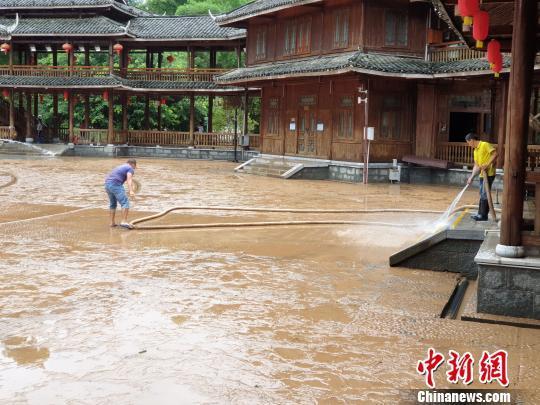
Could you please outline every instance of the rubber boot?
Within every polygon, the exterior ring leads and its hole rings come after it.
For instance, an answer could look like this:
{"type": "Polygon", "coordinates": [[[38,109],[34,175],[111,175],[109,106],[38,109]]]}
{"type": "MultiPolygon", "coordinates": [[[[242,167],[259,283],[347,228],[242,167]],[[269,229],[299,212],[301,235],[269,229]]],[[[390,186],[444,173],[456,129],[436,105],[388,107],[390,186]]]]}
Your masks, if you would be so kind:
{"type": "Polygon", "coordinates": [[[487,200],[481,200],[479,204],[479,211],[478,215],[473,218],[476,221],[488,221],[489,205],[487,200]]]}
{"type": "Polygon", "coordinates": [[[475,220],[476,221],[480,220],[482,216],[482,199],[480,199],[478,205],[478,210],[477,214],[473,215],[471,215],[471,219],[475,220]]]}

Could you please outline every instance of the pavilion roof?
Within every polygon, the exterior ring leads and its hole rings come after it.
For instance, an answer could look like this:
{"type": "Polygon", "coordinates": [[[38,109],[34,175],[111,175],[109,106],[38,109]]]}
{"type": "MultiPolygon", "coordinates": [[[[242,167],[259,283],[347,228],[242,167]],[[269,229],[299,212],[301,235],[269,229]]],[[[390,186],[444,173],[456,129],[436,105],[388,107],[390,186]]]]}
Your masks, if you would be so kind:
{"type": "MultiPolygon", "coordinates": [[[[134,17],[127,23],[121,23],[104,16],[95,16],[91,17],[71,18],[20,18],[17,27],[10,35],[0,27],[0,39],[8,39],[12,37],[44,37],[87,36],[130,37],[141,40],[159,40],[163,41],[172,40],[186,41],[195,40],[232,40],[246,37],[245,30],[218,26],[210,16],[171,16],[167,17],[149,16],[134,17]]],[[[7,26],[13,25],[15,19],[0,18],[0,25],[7,26]]]]}
{"type": "Polygon", "coordinates": [[[180,39],[184,40],[195,39],[203,39],[207,40],[214,39],[231,39],[244,38],[246,35],[245,30],[233,28],[221,27],[209,16],[153,16],[151,17],[137,17],[131,20],[129,32],[138,38],[147,39],[180,39]]]}
{"type": "MultiPolygon", "coordinates": [[[[122,35],[126,34],[125,25],[103,16],[94,16],[96,17],[76,18],[21,18],[17,26],[10,36],[39,36],[37,37],[50,36],[75,35],[77,36],[122,35]]],[[[0,18],[0,25],[8,26],[13,24],[13,19],[0,18]]],[[[7,37],[7,33],[0,31],[0,38],[7,37]]]]}
{"type": "MultiPolygon", "coordinates": [[[[422,59],[374,53],[365,53],[360,51],[291,60],[275,63],[263,64],[235,70],[227,73],[216,78],[217,83],[230,84],[308,76],[332,75],[355,72],[381,76],[417,78],[433,78],[450,76],[488,74],[492,73],[488,63],[485,59],[474,59],[446,62],[430,62],[422,59]]],[[[510,64],[510,57],[504,57],[504,68],[508,68],[510,64]]]]}
{"type": "Polygon", "coordinates": [[[220,24],[229,24],[237,22],[257,16],[275,12],[284,9],[292,7],[315,3],[320,3],[325,0],[255,0],[225,14],[216,17],[216,21],[220,24]]]}
{"type": "Polygon", "coordinates": [[[0,75],[0,87],[13,88],[65,89],[92,89],[115,88],[122,90],[135,91],[146,91],[165,92],[169,91],[204,92],[230,92],[243,91],[243,88],[231,86],[224,86],[213,82],[181,81],[166,82],[162,81],[151,81],[133,80],[125,79],[112,75],[101,77],[41,77],[0,75]]]}
{"type": "Polygon", "coordinates": [[[132,16],[148,16],[153,14],[137,8],[127,5],[121,1],[111,0],[2,0],[0,3],[0,10],[5,9],[10,11],[29,10],[60,9],[83,9],[104,8],[111,7],[132,16]]]}

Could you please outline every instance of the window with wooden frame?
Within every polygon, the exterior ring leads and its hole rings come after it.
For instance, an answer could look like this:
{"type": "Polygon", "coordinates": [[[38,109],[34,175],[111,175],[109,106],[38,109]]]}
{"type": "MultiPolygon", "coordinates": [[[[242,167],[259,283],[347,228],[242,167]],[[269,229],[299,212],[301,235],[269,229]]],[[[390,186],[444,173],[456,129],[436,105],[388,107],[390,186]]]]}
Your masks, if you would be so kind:
{"type": "Polygon", "coordinates": [[[405,47],[408,46],[408,16],[406,11],[386,9],[385,14],[385,46],[405,47]]]}
{"type": "Polygon", "coordinates": [[[383,97],[381,109],[380,130],[381,139],[398,141],[402,139],[402,101],[400,97],[396,95],[387,95],[383,97]]]}
{"type": "Polygon", "coordinates": [[[267,39],[267,27],[265,26],[261,26],[256,29],[256,43],[255,60],[262,60],[266,59],[267,39]]]}
{"type": "Polygon", "coordinates": [[[292,55],[306,53],[310,53],[311,41],[311,17],[303,17],[286,21],[284,27],[284,55],[292,55]]]}
{"type": "Polygon", "coordinates": [[[266,121],[266,133],[269,135],[279,135],[280,131],[279,130],[280,119],[279,100],[276,96],[275,98],[270,98],[268,104],[267,116],[266,121]]]}
{"type": "Polygon", "coordinates": [[[346,140],[352,140],[354,137],[354,96],[345,96],[340,98],[338,108],[335,116],[336,136],[341,139],[346,140]]]}
{"type": "Polygon", "coordinates": [[[334,31],[333,38],[333,48],[344,48],[348,47],[349,43],[349,33],[350,13],[350,9],[346,8],[344,9],[339,9],[334,11],[333,16],[334,31]]]}

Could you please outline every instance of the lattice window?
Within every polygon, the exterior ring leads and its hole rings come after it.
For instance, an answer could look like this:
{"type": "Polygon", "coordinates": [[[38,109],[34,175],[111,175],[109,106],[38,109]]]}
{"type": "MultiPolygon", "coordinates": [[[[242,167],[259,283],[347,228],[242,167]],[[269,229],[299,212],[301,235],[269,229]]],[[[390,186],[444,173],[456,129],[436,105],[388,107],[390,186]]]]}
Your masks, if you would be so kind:
{"type": "Polygon", "coordinates": [[[334,11],[334,29],[333,44],[333,48],[343,48],[348,47],[349,43],[349,35],[350,13],[350,9],[347,8],[334,11]]]}
{"type": "Polygon", "coordinates": [[[266,59],[267,37],[267,27],[265,26],[263,27],[259,27],[256,32],[256,46],[255,59],[258,60],[262,60],[266,59]]]}
{"type": "Polygon", "coordinates": [[[397,96],[388,95],[384,97],[383,100],[381,113],[380,132],[381,138],[391,140],[401,140],[402,136],[402,100],[397,96]]]}
{"type": "Polygon", "coordinates": [[[385,46],[391,46],[406,47],[408,44],[408,17],[407,12],[395,10],[386,10],[385,15],[385,46]]]}
{"type": "Polygon", "coordinates": [[[284,55],[292,55],[310,52],[311,40],[311,17],[304,17],[290,20],[285,23],[284,36],[284,55]]]}

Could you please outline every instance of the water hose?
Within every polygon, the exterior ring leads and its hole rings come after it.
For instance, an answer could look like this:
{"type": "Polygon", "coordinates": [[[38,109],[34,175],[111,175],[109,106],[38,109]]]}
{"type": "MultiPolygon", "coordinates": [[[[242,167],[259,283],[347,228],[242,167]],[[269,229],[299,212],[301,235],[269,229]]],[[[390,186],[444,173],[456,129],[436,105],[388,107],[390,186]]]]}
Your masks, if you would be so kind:
{"type": "Polygon", "coordinates": [[[386,226],[415,226],[411,224],[345,220],[321,220],[261,222],[227,223],[206,223],[174,225],[154,225],[140,226],[139,224],[160,218],[174,211],[196,210],[219,211],[251,212],[308,213],[326,214],[330,213],[351,214],[392,213],[411,213],[434,214],[439,214],[443,211],[408,209],[319,209],[290,209],[268,208],[240,207],[198,206],[177,206],[156,214],[133,220],[130,224],[134,229],[143,230],[174,229],[226,228],[231,227],[283,226],[300,225],[363,225],[386,226]]]}

